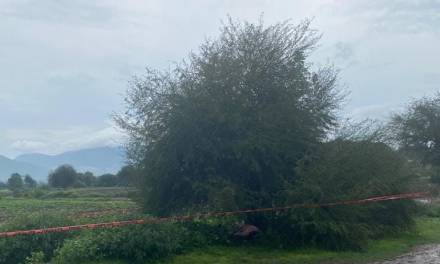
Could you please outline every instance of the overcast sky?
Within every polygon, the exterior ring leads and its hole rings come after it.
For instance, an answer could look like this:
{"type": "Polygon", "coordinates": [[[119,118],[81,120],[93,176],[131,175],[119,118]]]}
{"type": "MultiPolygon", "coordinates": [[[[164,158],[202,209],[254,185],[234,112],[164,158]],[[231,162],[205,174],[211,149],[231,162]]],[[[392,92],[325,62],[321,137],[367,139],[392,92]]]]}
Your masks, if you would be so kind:
{"type": "Polygon", "coordinates": [[[312,61],[318,65],[330,63],[341,69],[341,82],[351,93],[344,109],[344,115],[359,119],[367,117],[384,118],[392,111],[396,111],[410,99],[432,94],[440,88],[440,0],[415,1],[345,0],[324,1],[260,0],[167,0],[148,1],[144,0],[0,0],[0,154],[13,157],[21,153],[36,152],[51,154],[83,148],[120,144],[122,135],[111,123],[111,113],[123,109],[122,99],[131,76],[141,74],[145,66],[164,69],[185,58],[190,51],[195,51],[206,37],[216,37],[222,20],[226,20],[229,13],[232,17],[256,22],[263,12],[265,22],[269,24],[289,19],[294,23],[314,16],[313,27],[324,33],[319,48],[312,56],[312,61]]]}

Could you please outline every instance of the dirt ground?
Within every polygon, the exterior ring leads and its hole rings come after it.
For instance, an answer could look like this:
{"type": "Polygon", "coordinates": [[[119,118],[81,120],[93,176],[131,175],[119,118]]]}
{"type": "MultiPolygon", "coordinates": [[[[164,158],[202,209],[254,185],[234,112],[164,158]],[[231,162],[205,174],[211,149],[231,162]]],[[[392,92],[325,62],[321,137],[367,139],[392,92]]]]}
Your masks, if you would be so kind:
{"type": "Polygon", "coordinates": [[[370,263],[373,264],[440,264],[440,244],[435,245],[428,245],[415,248],[412,252],[386,261],[380,262],[370,263]]]}

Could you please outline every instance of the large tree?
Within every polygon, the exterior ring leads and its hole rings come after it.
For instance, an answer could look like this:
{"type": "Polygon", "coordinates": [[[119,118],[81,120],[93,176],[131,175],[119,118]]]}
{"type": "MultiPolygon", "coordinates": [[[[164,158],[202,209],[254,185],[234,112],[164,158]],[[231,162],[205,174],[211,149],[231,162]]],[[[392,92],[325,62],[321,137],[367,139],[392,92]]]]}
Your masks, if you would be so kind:
{"type": "Polygon", "coordinates": [[[138,185],[142,190],[145,208],[156,214],[167,214],[202,208],[225,209],[272,206],[280,202],[285,183],[294,181],[296,176],[295,168],[298,160],[326,137],[327,130],[335,125],[336,113],[341,97],[337,89],[337,74],[330,66],[312,70],[312,64],[306,60],[320,38],[317,32],[311,29],[309,20],[295,26],[287,22],[265,27],[261,22],[257,24],[235,22],[231,20],[222,28],[219,38],[202,44],[198,53],[193,53],[187,61],[166,72],[149,70],[141,77],[135,79],[126,99],[128,111],[116,117],[117,123],[129,133],[128,155],[134,163],[143,169],[142,180],[138,185]]]}

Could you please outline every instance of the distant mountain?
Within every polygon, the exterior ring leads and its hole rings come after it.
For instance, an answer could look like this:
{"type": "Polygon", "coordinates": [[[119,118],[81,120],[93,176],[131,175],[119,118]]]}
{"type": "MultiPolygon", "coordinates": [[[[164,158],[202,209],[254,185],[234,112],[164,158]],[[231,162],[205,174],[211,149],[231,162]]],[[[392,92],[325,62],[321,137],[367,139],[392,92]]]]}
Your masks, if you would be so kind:
{"type": "Polygon", "coordinates": [[[16,172],[28,174],[39,180],[46,181],[48,173],[60,165],[65,164],[70,164],[78,171],[82,172],[86,171],[90,171],[97,175],[108,173],[115,173],[124,165],[125,157],[123,150],[118,147],[102,147],[98,148],[86,149],[75,151],[71,151],[56,155],[48,155],[36,153],[20,155],[13,160],[0,156],[0,180],[4,181],[11,173],[16,172]]]}
{"type": "Polygon", "coordinates": [[[46,168],[36,165],[18,161],[10,159],[6,157],[0,155],[0,181],[6,182],[9,177],[12,173],[19,173],[23,175],[27,174],[32,175],[35,179],[42,180],[46,180],[48,170],[46,168]]]}

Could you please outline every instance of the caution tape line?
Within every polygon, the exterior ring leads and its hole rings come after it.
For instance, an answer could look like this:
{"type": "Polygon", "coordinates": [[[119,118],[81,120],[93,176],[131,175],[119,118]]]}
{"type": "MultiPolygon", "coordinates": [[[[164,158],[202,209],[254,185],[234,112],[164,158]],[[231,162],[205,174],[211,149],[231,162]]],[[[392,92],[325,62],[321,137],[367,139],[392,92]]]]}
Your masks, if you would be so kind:
{"type": "Polygon", "coordinates": [[[28,230],[23,230],[3,232],[0,233],[0,237],[14,237],[20,235],[31,235],[64,232],[87,229],[108,228],[112,228],[130,225],[138,225],[152,223],[158,223],[176,221],[190,221],[196,219],[212,217],[223,217],[242,214],[283,211],[299,208],[315,208],[330,207],[344,205],[357,205],[385,201],[422,198],[429,197],[429,194],[425,192],[417,192],[415,193],[411,193],[381,196],[372,197],[364,199],[343,201],[318,204],[297,204],[281,207],[276,207],[240,210],[234,211],[201,213],[190,215],[173,216],[169,217],[140,219],[136,220],[118,221],[102,223],[86,224],[70,226],[56,227],[28,230]]]}

